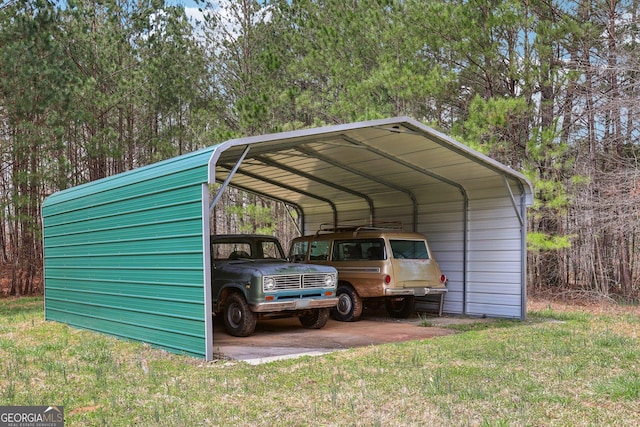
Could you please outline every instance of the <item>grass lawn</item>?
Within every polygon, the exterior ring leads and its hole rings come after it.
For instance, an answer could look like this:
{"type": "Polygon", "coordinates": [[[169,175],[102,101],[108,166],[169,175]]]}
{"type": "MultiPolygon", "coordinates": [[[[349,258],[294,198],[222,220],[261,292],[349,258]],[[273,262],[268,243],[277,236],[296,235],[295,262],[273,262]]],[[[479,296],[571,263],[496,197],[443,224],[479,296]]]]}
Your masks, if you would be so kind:
{"type": "Polygon", "coordinates": [[[239,426],[243,425],[284,426],[316,425],[345,426],[638,426],[640,422],[640,318],[637,309],[609,311],[561,310],[549,304],[530,309],[527,322],[498,320],[461,327],[455,335],[426,340],[361,348],[320,356],[278,361],[257,366],[225,360],[207,362],[43,320],[43,298],[0,299],[0,405],[63,405],[67,426],[239,426]]]}

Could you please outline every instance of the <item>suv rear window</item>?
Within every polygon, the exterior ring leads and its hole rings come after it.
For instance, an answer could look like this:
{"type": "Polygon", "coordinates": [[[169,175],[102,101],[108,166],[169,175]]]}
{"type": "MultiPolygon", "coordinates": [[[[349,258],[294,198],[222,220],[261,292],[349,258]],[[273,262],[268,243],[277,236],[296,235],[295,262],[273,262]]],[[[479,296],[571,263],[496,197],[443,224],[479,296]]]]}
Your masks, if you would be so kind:
{"type": "Polygon", "coordinates": [[[424,241],[402,240],[390,240],[389,242],[393,253],[393,257],[397,259],[429,259],[429,256],[426,245],[424,241]]]}

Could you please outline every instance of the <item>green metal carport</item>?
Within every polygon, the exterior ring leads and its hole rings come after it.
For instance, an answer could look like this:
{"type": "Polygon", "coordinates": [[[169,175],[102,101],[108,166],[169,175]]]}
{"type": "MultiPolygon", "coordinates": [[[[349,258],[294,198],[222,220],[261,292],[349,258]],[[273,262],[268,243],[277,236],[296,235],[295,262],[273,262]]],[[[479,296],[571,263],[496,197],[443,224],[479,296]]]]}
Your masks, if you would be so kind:
{"type": "Polygon", "coordinates": [[[228,184],[287,203],[299,211],[304,233],[314,232],[320,224],[354,220],[401,220],[406,228],[427,234],[435,255],[449,279],[444,308],[445,313],[516,318],[526,317],[526,208],[532,204],[532,187],[524,176],[495,161],[408,117],[393,118],[230,140],[202,150],[55,193],[43,204],[45,305],[46,319],[144,342],[175,352],[213,359],[209,248],[210,211],[217,201],[217,195],[210,197],[210,184],[223,183],[219,195],[228,184]]]}

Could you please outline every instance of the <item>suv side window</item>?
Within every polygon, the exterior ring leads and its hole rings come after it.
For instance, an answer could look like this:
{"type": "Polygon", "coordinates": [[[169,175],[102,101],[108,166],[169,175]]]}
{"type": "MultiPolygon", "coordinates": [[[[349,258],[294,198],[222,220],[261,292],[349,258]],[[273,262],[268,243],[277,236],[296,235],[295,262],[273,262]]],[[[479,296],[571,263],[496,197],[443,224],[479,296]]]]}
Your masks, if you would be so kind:
{"type": "Polygon", "coordinates": [[[306,259],[306,255],[309,244],[309,241],[301,241],[297,242],[294,242],[291,248],[290,253],[290,257],[291,261],[296,262],[304,262],[306,259]]]}
{"type": "Polygon", "coordinates": [[[328,260],[328,256],[330,247],[330,241],[316,241],[311,243],[311,247],[309,259],[312,260],[328,260]]]}
{"type": "Polygon", "coordinates": [[[386,260],[385,251],[384,239],[355,239],[353,240],[340,240],[334,242],[334,249],[332,257],[332,260],[337,261],[362,260],[386,260]]]}
{"type": "Polygon", "coordinates": [[[334,241],[334,248],[332,256],[332,261],[343,261],[358,260],[362,258],[361,249],[356,241],[334,241]]]}
{"type": "Polygon", "coordinates": [[[429,256],[425,242],[417,240],[390,240],[390,245],[393,253],[393,257],[399,259],[429,259],[429,256]]]}
{"type": "Polygon", "coordinates": [[[384,242],[382,239],[372,241],[365,241],[361,242],[362,249],[364,254],[366,254],[366,258],[370,260],[386,260],[386,254],[384,242]]]}

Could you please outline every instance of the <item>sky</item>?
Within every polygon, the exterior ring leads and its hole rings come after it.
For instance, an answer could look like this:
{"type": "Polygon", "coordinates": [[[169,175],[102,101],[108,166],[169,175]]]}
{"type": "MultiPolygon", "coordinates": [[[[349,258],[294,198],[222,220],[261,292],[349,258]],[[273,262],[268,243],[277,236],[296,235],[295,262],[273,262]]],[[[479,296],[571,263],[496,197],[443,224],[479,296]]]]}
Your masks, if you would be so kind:
{"type": "MultiPolygon", "coordinates": [[[[202,4],[198,5],[195,1],[196,0],[166,0],[166,3],[170,5],[180,5],[184,6],[186,10],[192,9],[196,11],[199,7],[203,7],[202,4]]],[[[217,1],[214,3],[218,3],[217,1]]]]}
{"type": "Polygon", "coordinates": [[[173,5],[182,5],[186,8],[198,8],[198,6],[194,0],[167,0],[167,3],[173,5]]]}
{"type": "Polygon", "coordinates": [[[198,5],[194,0],[167,0],[166,3],[172,5],[180,5],[184,6],[186,15],[191,19],[195,19],[199,21],[203,21],[203,14],[199,10],[199,8],[203,7],[202,4],[198,5]]]}

